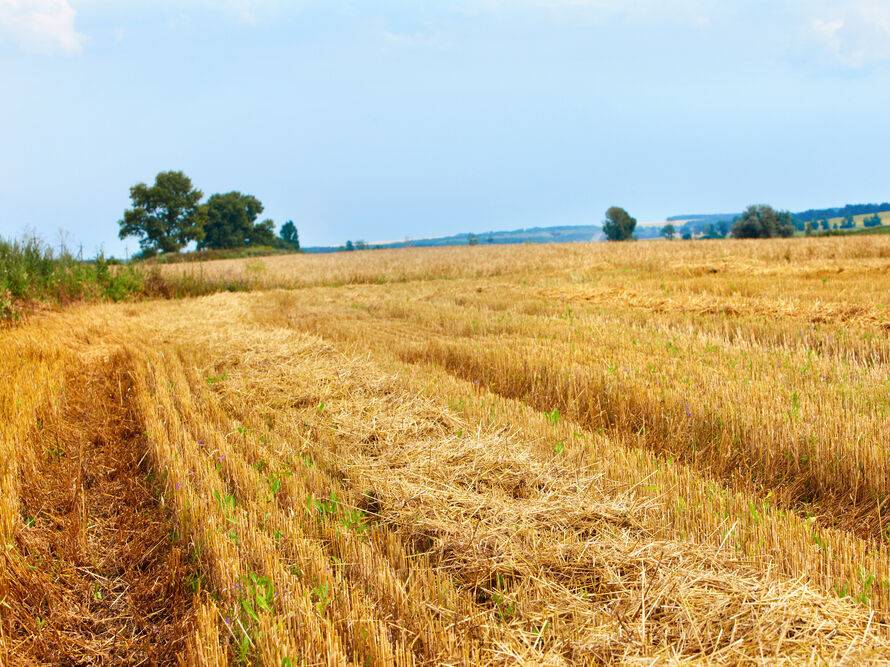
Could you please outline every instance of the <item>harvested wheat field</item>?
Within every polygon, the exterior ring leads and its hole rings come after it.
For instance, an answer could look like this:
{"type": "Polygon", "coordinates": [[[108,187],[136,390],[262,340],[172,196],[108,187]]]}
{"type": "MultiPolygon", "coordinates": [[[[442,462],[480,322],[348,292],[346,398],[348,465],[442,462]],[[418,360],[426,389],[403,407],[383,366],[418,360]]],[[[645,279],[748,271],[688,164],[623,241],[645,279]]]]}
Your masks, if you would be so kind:
{"type": "Polygon", "coordinates": [[[890,654],[890,236],[770,241],[672,242],[395,250],[169,265],[162,270],[247,280],[256,290],[181,300],[70,307],[0,332],[0,568],[0,664],[500,665],[505,664],[886,664],[890,654]]]}

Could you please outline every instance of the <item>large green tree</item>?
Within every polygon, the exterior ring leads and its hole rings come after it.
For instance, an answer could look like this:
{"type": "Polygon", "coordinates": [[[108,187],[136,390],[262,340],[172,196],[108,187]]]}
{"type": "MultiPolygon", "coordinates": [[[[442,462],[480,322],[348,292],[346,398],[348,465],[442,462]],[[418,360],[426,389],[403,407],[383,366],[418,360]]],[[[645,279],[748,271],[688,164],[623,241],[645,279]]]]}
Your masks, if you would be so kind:
{"type": "Polygon", "coordinates": [[[159,252],[177,252],[190,242],[200,240],[202,235],[202,211],[199,203],[204,193],[194,188],[190,179],[182,171],[166,171],[158,174],[152,187],[141,182],[130,188],[131,208],[125,211],[121,220],[119,234],[121,239],[131,236],[138,237],[140,246],[144,254],[153,254],[159,252]]]}
{"type": "Polygon", "coordinates": [[[606,218],[603,225],[603,231],[608,241],[622,241],[631,239],[637,223],[636,219],[630,216],[627,211],[620,207],[612,206],[606,212],[606,218]]]}
{"type": "Polygon", "coordinates": [[[297,251],[300,247],[298,231],[292,220],[288,220],[282,225],[279,233],[279,237],[283,243],[297,251]]]}
{"type": "Polygon", "coordinates": [[[758,238],[789,237],[794,235],[794,229],[791,212],[786,211],[778,211],[767,205],[753,205],[748,207],[744,213],[735,220],[730,234],[735,238],[758,238]]]}
{"type": "Polygon", "coordinates": [[[255,225],[256,219],[263,210],[263,205],[256,197],[238,192],[228,192],[228,193],[212,195],[204,206],[204,236],[197,246],[201,249],[234,248],[247,246],[270,245],[274,242],[274,223],[269,219],[255,225]]]}

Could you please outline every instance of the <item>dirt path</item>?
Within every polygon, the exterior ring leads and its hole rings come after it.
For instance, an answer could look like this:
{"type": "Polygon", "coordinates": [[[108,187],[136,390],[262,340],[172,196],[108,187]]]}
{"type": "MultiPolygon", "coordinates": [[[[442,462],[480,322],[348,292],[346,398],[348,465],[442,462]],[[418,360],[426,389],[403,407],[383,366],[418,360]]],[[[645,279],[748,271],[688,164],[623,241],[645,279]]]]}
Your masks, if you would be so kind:
{"type": "Polygon", "coordinates": [[[23,473],[21,481],[22,521],[16,536],[17,555],[11,559],[15,574],[7,603],[13,611],[4,632],[15,664],[47,663],[69,665],[102,664],[170,664],[182,653],[192,618],[193,595],[188,583],[194,580],[186,547],[178,541],[170,515],[157,500],[155,479],[148,466],[144,437],[130,405],[131,388],[124,359],[118,358],[68,377],[61,406],[38,419],[30,443],[35,453],[34,466],[23,473]]]}

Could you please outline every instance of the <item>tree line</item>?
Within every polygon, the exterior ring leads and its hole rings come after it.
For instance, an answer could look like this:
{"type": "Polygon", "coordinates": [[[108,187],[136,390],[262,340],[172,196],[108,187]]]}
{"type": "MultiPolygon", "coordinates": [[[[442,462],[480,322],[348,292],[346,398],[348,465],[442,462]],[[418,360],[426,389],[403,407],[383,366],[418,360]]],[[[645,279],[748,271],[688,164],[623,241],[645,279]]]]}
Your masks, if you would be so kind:
{"type": "MultiPolygon", "coordinates": [[[[213,194],[203,203],[203,192],[194,187],[190,178],[180,171],[165,171],[157,174],[153,185],[138,183],[130,188],[131,206],[118,222],[120,238],[138,237],[143,258],[163,253],[177,253],[194,241],[198,250],[268,247],[296,251],[300,250],[298,231],[292,220],[286,221],[276,233],[272,219],[257,220],[265,208],[255,196],[236,191],[213,194]]],[[[847,229],[855,226],[854,216],[860,208],[874,213],[863,221],[865,227],[881,226],[882,221],[875,208],[889,205],[857,205],[836,209],[823,209],[820,213],[845,212],[842,223],[832,222],[826,217],[808,219],[816,210],[797,215],[760,204],[751,206],[733,220],[719,219],[713,222],[689,221],[678,228],[670,222],[659,230],[665,239],[690,239],[697,234],[704,238],[757,238],[790,237],[797,231],[807,234],[834,228],[847,229]]],[[[608,242],[633,239],[637,221],[622,207],[614,206],[607,209],[602,230],[608,242]]],[[[347,241],[343,250],[361,250],[370,247],[365,241],[347,241]]],[[[479,244],[478,236],[472,234],[467,238],[470,245],[479,244]]]]}
{"type": "MultiPolygon", "coordinates": [[[[826,231],[834,227],[843,229],[855,227],[855,222],[852,214],[848,214],[841,223],[832,223],[827,219],[804,222],[790,212],[777,210],[767,204],[751,205],[732,221],[720,220],[697,228],[704,238],[735,238],[744,239],[790,237],[799,231],[809,235],[821,228],[826,231]]],[[[622,208],[612,207],[607,210],[603,227],[603,232],[608,241],[620,241],[632,239],[637,221],[622,208]]],[[[679,237],[689,240],[693,237],[692,227],[688,228],[684,225],[678,228],[671,222],[661,228],[660,235],[669,240],[679,237]]],[[[864,227],[873,227],[883,225],[879,214],[875,213],[863,221],[864,227]]]]}
{"type": "MultiPolygon", "coordinates": [[[[804,229],[805,234],[809,235],[819,231],[829,231],[837,229],[843,230],[848,229],[852,229],[856,227],[855,219],[853,215],[847,215],[839,222],[835,220],[830,220],[826,218],[818,219],[805,222],[804,229]]],[[[877,227],[883,224],[881,216],[876,213],[863,219],[863,226],[866,228],[877,227]]]]}
{"type": "Polygon", "coordinates": [[[138,237],[142,257],[150,257],[162,253],[177,253],[194,241],[198,250],[225,249],[262,246],[296,251],[300,249],[298,232],[294,223],[289,220],[283,224],[276,235],[274,221],[267,219],[256,222],[264,208],[260,200],[254,196],[236,191],[213,194],[202,204],[203,194],[182,171],[166,171],[158,173],[153,185],[138,183],[130,188],[131,207],[124,211],[122,219],[118,221],[120,238],[138,237]]]}
{"type": "Polygon", "coordinates": [[[890,203],[883,203],[881,204],[853,204],[838,208],[820,209],[811,209],[796,214],[795,217],[802,225],[808,222],[819,222],[835,218],[851,219],[855,216],[861,215],[876,214],[890,210],[890,203]]]}

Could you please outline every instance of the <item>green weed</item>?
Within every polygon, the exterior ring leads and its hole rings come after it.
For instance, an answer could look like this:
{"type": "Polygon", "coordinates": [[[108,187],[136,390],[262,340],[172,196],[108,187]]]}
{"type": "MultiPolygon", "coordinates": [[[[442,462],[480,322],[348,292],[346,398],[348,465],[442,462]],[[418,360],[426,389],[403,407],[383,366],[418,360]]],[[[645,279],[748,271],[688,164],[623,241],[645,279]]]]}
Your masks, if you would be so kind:
{"type": "Polygon", "coordinates": [[[310,596],[316,611],[322,617],[331,603],[333,598],[330,591],[330,587],[328,583],[316,585],[311,591],[310,596]]]}

